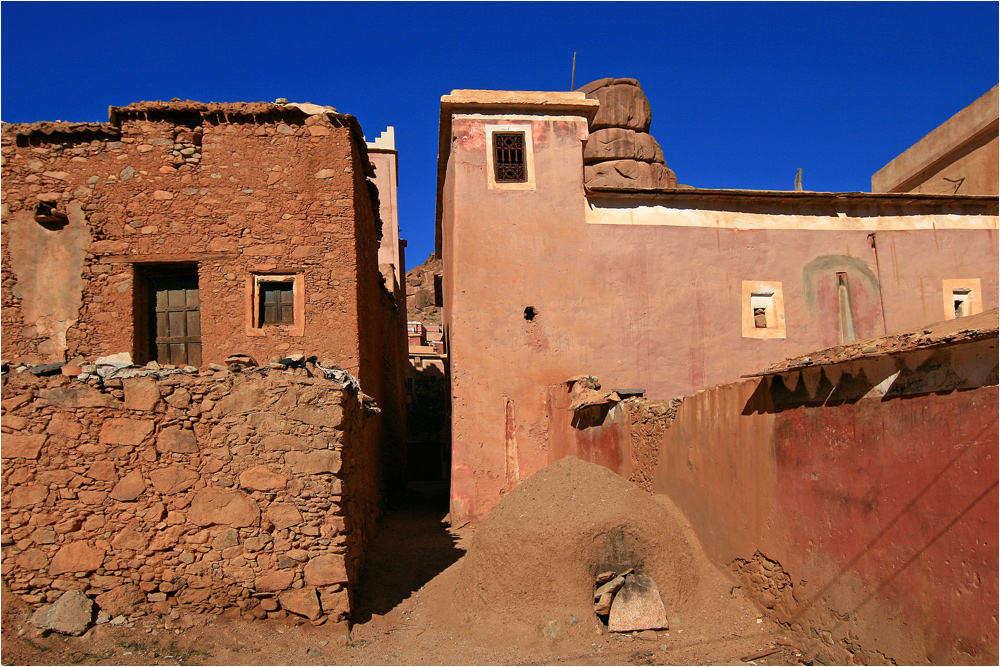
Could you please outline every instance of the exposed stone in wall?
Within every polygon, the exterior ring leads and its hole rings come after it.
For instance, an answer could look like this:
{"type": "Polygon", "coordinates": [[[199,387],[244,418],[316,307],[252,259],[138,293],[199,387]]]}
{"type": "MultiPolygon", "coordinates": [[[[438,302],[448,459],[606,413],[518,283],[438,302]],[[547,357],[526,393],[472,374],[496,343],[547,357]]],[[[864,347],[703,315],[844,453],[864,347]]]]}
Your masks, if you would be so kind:
{"type": "Polygon", "coordinates": [[[793,584],[791,578],[783,569],[780,563],[769,559],[757,551],[751,559],[735,559],[730,565],[730,569],[740,578],[748,594],[763,607],[776,612],[780,620],[787,621],[797,611],[798,603],[795,597],[793,584]]]}
{"type": "Polygon", "coordinates": [[[605,128],[591,133],[584,147],[584,164],[590,164],[606,161],[623,159],[665,164],[665,160],[660,146],[651,135],[624,128],[605,128]]]}
{"type": "Polygon", "coordinates": [[[67,590],[82,591],[109,614],[168,613],[175,608],[214,613],[229,609],[258,618],[297,614],[315,621],[345,619],[350,611],[351,593],[375,519],[368,489],[378,486],[378,469],[363,455],[367,449],[362,440],[366,412],[354,387],[318,377],[308,377],[305,369],[251,373],[211,371],[88,381],[63,376],[35,377],[28,373],[7,373],[3,384],[2,575],[10,590],[36,606],[55,601],[67,590]]]}
{"type": "Polygon", "coordinates": [[[651,121],[651,109],[638,81],[630,78],[618,79],[606,78],[589,83],[579,89],[589,98],[599,100],[600,106],[590,126],[591,134],[584,147],[585,186],[596,188],[653,189],[677,188],[676,176],[666,165],[660,146],[648,132],[651,121]]]}
{"type": "Polygon", "coordinates": [[[587,187],[599,188],[646,189],[660,189],[677,187],[676,175],[664,164],[643,162],[635,160],[613,160],[585,166],[585,179],[587,187]]]}
{"type": "Polygon", "coordinates": [[[370,244],[373,258],[381,231],[373,193],[366,178],[372,170],[356,119],[316,105],[219,104],[151,102],[112,109],[112,124],[40,123],[4,126],[0,152],[3,158],[3,359],[37,364],[128,350],[143,364],[142,314],[135,305],[143,290],[144,269],[150,262],[198,264],[203,361],[221,363],[230,353],[241,352],[262,359],[307,347],[323,358],[330,357],[371,385],[359,370],[358,281],[382,282],[376,264],[358,269],[363,244],[370,244]],[[274,327],[264,336],[249,323],[248,277],[256,273],[301,274],[304,278],[307,345],[290,327],[274,327]],[[57,212],[69,216],[69,223],[58,229],[44,228],[31,217],[38,202],[54,202],[57,212]]]}
{"type": "Polygon", "coordinates": [[[645,133],[649,131],[651,120],[651,108],[638,80],[631,78],[603,78],[589,83],[579,88],[588,98],[599,100],[600,106],[590,126],[593,131],[605,128],[627,128],[645,133]]]}
{"type": "Polygon", "coordinates": [[[629,434],[631,443],[632,471],[629,479],[651,494],[653,474],[658,463],[658,453],[663,434],[672,422],[683,399],[679,397],[666,401],[636,397],[628,399],[624,402],[627,410],[629,434]]]}

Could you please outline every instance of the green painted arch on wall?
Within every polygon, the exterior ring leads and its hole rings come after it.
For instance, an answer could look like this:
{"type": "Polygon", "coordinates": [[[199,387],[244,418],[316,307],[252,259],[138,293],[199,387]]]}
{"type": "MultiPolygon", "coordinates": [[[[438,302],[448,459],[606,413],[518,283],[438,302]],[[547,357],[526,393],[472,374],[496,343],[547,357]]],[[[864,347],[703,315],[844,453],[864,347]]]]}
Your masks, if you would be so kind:
{"type": "Polygon", "coordinates": [[[804,298],[811,314],[815,316],[817,312],[817,283],[820,278],[839,272],[847,273],[850,278],[861,278],[861,287],[877,300],[880,300],[880,287],[878,278],[869,264],[858,258],[845,255],[822,255],[813,259],[804,266],[802,272],[802,285],[804,298]]]}

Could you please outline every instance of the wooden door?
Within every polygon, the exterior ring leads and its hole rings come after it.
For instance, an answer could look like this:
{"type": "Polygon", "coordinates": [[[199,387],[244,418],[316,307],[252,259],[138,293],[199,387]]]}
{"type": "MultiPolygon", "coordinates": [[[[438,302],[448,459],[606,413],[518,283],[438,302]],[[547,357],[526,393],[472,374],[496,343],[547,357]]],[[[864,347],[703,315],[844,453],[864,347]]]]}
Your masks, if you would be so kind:
{"type": "Polygon", "coordinates": [[[158,363],[179,366],[189,365],[200,366],[202,362],[200,327],[200,303],[197,276],[190,276],[150,279],[155,307],[155,339],[156,359],[158,363]]]}

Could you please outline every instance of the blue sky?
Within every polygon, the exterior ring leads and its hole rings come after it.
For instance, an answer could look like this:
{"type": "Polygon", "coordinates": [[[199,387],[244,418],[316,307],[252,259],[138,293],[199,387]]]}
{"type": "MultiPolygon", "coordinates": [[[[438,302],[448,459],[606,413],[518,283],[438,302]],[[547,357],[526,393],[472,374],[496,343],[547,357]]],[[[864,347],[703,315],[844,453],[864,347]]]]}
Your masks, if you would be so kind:
{"type": "Polygon", "coordinates": [[[998,82],[998,3],[500,3],[196,2],[34,3],[6,1],[0,7],[1,119],[6,122],[107,120],[107,107],[143,100],[179,98],[206,101],[272,101],[279,97],[330,105],[357,116],[370,140],[388,125],[395,125],[400,168],[399,197],[401,235],[408,240],[407,264],[416,266],[432,251],[439,97],[456,88],[569,90],[573,52],[577,52],[576,86],[604,76],[639,78],[654,110],[651,130],[681,183],[702,187],[791,189],[799,166],[808,190],[850,191],[869,190],[871,174],[998,82]]]}

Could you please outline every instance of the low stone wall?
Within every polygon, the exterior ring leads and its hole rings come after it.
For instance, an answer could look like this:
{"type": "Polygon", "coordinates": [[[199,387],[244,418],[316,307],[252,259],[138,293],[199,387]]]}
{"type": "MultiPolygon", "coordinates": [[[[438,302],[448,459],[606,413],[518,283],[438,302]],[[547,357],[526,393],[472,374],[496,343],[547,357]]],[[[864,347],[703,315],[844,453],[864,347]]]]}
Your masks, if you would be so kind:
{"type": "Polygon", "coordinates": [[[109,381],[8,373],[3,383],[2,496],[2,576],[9,589],[36,606],[56,600],[66,590],[81,590],[111,616],[172,612],[176,608],[208,613],[238,612],[260,618],[297,614],[316,622],[346,620],[351,610],[351,594],[375,517],[356,515],[372,508],[352,506],[362,489],[377,484],[378,471],[351,462],[369,460],[360,456],[365,409],[356,389],[300,370],[248,373],[219,372],[156,374],[109,381]]]}

